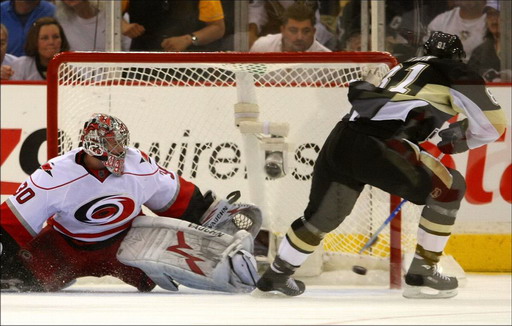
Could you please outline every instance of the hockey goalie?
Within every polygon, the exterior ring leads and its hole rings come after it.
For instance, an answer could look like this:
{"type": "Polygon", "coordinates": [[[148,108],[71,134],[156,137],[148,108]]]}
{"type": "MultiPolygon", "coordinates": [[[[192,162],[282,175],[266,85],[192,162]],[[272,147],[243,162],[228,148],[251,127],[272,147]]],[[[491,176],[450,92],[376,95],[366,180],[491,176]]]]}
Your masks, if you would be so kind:
{"type": "Polygon", "coordinates": [[[49,161],[33,173],[1,206],[1,291],[58,291],[72,284],[77,278],[87,276],[113,276],[145,293],[157,286],[176,292],[180,284],[199,289],[239,293],[252,291],[259,277],[256,271],[256,263],[252,253],[254,240],[262,224],[261,211],[254,205],[236,203],[241,194],[237,191],[218,201],[210,190],[203,195],[197,186],[173,172],[164,169],[142,151],[129,147],[129,130],[119,118],[97,112],[86,122],[81,133],[81,143],[79,147],[49,161]],[[155,215],[147,216],[142,212],[143,205],[155,215]]]}

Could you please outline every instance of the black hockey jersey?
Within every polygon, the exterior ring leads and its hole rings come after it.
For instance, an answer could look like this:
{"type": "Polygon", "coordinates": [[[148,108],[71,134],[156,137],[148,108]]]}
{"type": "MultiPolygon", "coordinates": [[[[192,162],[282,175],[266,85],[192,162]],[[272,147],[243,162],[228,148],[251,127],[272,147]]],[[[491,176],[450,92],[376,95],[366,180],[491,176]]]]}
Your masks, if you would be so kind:
{"type": "Polygon", "coordinates": [[[352,121],[361,129],[375,136],[384,138],[395,137],[406,138],[416,143],[420,143],[433,135],[447,120],[460,113],[468,118],[469,125],[466,135],[469,148],[475,148],[494,141],[504,132],[507,123],[504,112],[486,87],[483,79],[462,62],[429,56],[413,58],[391,69],[377,87],[367,82],[357,81],[350,85],[348,97],[352,105],[352,109],[344,119],[352,121]]]}

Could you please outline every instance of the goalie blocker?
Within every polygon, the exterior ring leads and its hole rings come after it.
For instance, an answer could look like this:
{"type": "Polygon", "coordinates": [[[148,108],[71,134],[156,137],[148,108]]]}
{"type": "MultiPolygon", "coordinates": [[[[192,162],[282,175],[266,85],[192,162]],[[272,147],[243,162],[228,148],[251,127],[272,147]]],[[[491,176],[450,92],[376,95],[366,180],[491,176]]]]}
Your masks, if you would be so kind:
{"type": "Polygon", "coordinates": [[[135,218],[131,229],[122,242],[117,254],[117,259],[124,264],[142,269],[158,286],[171,291],[177,291],[179,283],[192,288],[228,292],[251,292],[259,278],[256,262],[253,256],[253,241],[261,226],[261,213],[256,206],[245,204],[233,204],[240,197],[239,192],[228,194],[228,200],[216,200],[201,218],[201,225],[175,219],[151,216],[142,216],[135,218]]]}

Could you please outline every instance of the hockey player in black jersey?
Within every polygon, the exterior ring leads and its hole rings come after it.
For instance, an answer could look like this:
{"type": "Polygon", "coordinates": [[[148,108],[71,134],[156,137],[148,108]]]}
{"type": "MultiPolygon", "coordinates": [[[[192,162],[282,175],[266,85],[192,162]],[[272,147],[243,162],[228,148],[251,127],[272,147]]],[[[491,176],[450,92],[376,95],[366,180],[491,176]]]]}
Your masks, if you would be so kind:
{"type": "Polygon", "coordinates": [[[339,226],[351,211],[365,185],[371,185],[420,205],[424,205],[419,225],[415,255],[405,277],[406,286],[403,295],[408,298],[436,297],[441,299],[457,295],[457,278],[443,275],[437,268],[437,264],[448,240],[466,187],[464,177],[456,170],[446,167],[437,159],[422,149],[421,143],[434,136],[447,120],[459,114],[458,121],[439,131],[440,142],[436,145],[443,153],[456,154],[493,142],[503,134],[507,124],[504,112],[486,88],[482,78],[461,61],[465,55],[461,41],[457,36],[435,31],[424,45],[424,56],[412,58],[390,70],[377,87],[365,81],[357,81],[350,84],[348,96],[353,108],[333,129],[323,145],[315,164],[309,200],[303,216],[294,221],[280,245],[276,258],[257,283],[260,291],[277,291],[292,296],[299,295],[305,291],[304,283],[291,277],[294,272],[318,246],[325,235],[339,226]]]}

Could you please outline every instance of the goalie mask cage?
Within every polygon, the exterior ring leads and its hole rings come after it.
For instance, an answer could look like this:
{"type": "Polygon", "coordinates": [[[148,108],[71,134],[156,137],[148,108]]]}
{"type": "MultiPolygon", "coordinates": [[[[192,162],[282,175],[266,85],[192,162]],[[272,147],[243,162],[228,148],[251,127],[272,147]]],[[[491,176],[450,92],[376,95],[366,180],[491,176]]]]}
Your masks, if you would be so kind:
{"type": "MultiPolygon", "coordinates": [[[[224,197],[233,190],[242,190],[241,202],[251,202],[260,206],[264,215],[264,227],[279,239],[287,230],[293,220],[301,216],[307,204],[314,161],[323,142],[333,127],[351,108],[347,98],[348,82],[371,74],[381,78],[397,62],[390,54],[375,52],[291,53],[121,53],[65,52],[58,55],[50,62],[47,75],[48,91],[47,141],[49,159],[79,146],[79,136],[84,123],[95,111],[117,116],[127,125],[131,135],[131,145],[153,156],[162,167],[172,170],[198,185],[203,192],[211,188],[219,197],[224,197]],[[278,178],[270,178],[263,169],[266,152],[275,151],[284,153],[285,175],[278,178]],[[251,132],[241,132],[240,121],[251,121],[262,128],[251,132]],[[269,136],[274,126],[287,126],[284,138],[269,136]],[[249,104],[249,113],[238,111],[235,125],[235,109],[240,103],[249,104]]],[[[402,209],[402,220],[399,216],[380,234],[377,244],[359,256],[359,250],[401,200],[368,185],[351,213],[339,227],[324,238],[321,265],[322,272],[346,268],[356,264],[372,269],[390,270],[390,283],[392,288],[401,287],[401,254],[414,251],[416,231],[419,218],[418,208],[406,203],[402,209]]]]}

